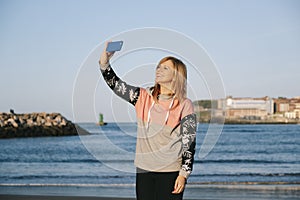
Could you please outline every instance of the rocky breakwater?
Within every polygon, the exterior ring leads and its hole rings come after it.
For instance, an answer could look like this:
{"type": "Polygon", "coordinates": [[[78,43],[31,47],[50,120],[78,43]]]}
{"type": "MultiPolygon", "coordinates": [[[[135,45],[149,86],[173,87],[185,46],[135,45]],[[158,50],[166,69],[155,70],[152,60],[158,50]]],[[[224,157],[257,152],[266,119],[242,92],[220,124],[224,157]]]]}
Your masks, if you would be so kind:
{"type": "Polygon", "coordinates": [[[36,113],[16,114],[13,112],[9,113],[0,113],[0,138],[26,137],[54,136],[63,136],[76,135],[80,134],[81,135],[87,134],[89,133],[77,125],[68,120],[59,113],[36,113]]]}

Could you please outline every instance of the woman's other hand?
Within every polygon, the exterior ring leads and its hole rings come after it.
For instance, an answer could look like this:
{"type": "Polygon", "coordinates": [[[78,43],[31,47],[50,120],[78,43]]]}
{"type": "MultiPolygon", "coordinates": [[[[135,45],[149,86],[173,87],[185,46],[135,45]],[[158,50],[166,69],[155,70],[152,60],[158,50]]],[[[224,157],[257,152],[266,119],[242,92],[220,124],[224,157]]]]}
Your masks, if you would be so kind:
{"type": "Polygon", "coordinates": [[[174,189],[172,192],[174,194],[178,194],[182,192],[183,192],[184,188],[185,188],[186,178],[183,176],[179,175],[176,180],[175,182],[174,189]]]}

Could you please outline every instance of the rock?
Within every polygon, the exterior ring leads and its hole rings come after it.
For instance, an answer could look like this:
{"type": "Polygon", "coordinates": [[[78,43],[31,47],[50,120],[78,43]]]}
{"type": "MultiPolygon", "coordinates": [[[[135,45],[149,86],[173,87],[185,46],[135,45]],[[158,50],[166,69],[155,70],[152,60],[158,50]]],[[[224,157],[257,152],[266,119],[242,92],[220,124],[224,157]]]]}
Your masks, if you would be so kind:
{"type": "Polygon", "coordinates": [[[51,121],[48,121],[43,125],[48,126],[52,126],[52,125],[51,121]]]}
{"type": "Polygon", "coordinates": [[[62,126],[66,126],[67,124],[66,120],[64,118],[60,124],[62,126]]]}
{"type": "Polygon", "coordinates": [[[17,128],[18,126],[18,124],[13,120],[15,119],[11,118],[7,120],[10,124],[11,123],[13,127],[17,128]]]}
{"type": "Polygon", "coordinates": [[[22,126],[25,122],[23,118],[19,118],[20,123],[22,126]]]}
{"type": "Polygon", "coordinates": [[[53,136],[59,136],[76,135],[81,134],[79,135],[84,135],[89,134],[88,132],[73,123],[65,118],[59,113],[47,113],[43,112],[41,113],[28,113],[24,114],[8,113],[0,113],[0,138],[25,137],[53,136]]]}
{"type": "Polygon", "coordinates": [[[4,127],[4,123],[0,118],[0,127],[4,127]]]}
{"type": "Polygon", "coordinates": [[[38,116],[36,120],[36,123],[39,125],[43,124],[42,123],[42,117],[40,116],[38,116]]]}
{"type": "Polygon", "coordinates": [[[53,120],[59,124],[61,123],[62,119],[60,115],[56,116],[57,117],[53,120]]]}
{"type": "Polygon", "coordinates": [[[29,126],[33,126],[33,120],[31,119],[27,119],[26,122],[27,125],[29,126]]]}

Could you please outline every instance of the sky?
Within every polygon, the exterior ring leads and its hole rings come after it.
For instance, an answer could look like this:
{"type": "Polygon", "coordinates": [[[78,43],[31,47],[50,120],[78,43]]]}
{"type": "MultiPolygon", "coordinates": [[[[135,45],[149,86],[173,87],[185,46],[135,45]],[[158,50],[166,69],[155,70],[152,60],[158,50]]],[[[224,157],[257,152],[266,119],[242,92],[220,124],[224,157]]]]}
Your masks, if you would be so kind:
{"type": "MultiPolygon", "coordinates": [[[[76,121],[96,121],[98,111],[102,112],[107,121],[115,121],[111,105],[107,106],[101,99],[108,99],[106,95],[111,94],[108,87],[101,87],[97,93],[95,108],[95,116],[87,116],[74,118],[73,95],[74,87],[81,67],[93,50],[110,38],[125,31],[150,27],[156,27],[184,34],[200,45],[204,49],[215,64],[223,83],[226,96],[243,97],[262,97],[266,96],[275,97],[293,97],[300,96],[299,84],[300,76],[300,1],[294,0],[248,0],[240,1],[236,0],[184,1],[124,1],[78,0],[0,0],[0,97],[0,112],[7,112],[13,108],[16,113],[37,112],[59,112],[69,119],[76,121]]],[[[130,81],[137,84],[144,80],[142,76],[130,81]]],[[[99,80],[96,84],[105,85],[99,73],[99,80]]],[[[129,116],[121,112],[124,116],[120,121],[125,121],[129,116]]],[[[157,63],[158,60],[147,59],[147,62],[157,63]]],[[[208,99],[206,95],[200,95],[199,99],[208,99]]],[[[194,80],[191,85],[199,84],[194,80]]],[[[124,70],[131,70],[127,66],[124,70]]],[[[97,67],[96,64],[90,67],[97,67]]]]}

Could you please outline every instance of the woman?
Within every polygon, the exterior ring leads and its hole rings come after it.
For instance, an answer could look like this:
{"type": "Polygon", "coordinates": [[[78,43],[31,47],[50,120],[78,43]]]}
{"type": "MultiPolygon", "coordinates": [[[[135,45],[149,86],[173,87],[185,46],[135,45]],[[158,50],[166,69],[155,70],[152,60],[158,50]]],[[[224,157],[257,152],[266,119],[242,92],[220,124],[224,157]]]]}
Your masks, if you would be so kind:
{"type": "Polygon", "coordinates": [[[117,76],[110,66],[109,61],[113,54],[104,50],[99,61],[101,71],[104,78],[109,87],[119,96],[130,103],[135,106],[138,125],[135,162],[137,168],[136,181],[136,194],[138,200],[167,200],[182,199],[186,181],[192,170],[195,150],[196,130],[196,118],[191,100],[186,98],[187,78],[187,74],[186,67],[182,61],[174,57],[164,57],[158,64],[156,70],[155,83],[154,87],[145,89],[128,85],[117,76]]]}

